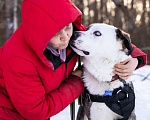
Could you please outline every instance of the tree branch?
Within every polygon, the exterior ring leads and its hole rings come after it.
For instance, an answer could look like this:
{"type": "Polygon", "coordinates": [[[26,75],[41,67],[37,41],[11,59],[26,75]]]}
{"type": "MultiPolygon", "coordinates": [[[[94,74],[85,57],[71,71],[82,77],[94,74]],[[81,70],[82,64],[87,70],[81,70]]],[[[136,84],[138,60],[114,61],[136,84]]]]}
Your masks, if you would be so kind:
{"type": "Polygon", "coordinates": [[[139,49],[141,50],[150,50],[150,46],[149,47],[145,47],[139,49]]]}

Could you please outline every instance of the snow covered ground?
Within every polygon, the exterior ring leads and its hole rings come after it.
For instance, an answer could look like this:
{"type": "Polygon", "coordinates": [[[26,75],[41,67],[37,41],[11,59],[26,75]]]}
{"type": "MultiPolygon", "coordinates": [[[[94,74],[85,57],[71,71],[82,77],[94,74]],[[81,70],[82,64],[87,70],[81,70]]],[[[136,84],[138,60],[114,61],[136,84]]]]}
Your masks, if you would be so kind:
{"type": "MultiPolygon", "coordinates": [[[[135,71],[132,76],[134,86],[136,97],[136,104],[135,111],[137,118],[137,120],[150,120],[150,66],[148,65],[146,65],[146,66],[135,71]]],[[[70,120],[70,106],[67,107],[67,108],[58,114],[52,117],[51,120],[70,120]]],[[[78,107],[79,107],[76,99],[76,112],[77,114],[78,107]]]]}

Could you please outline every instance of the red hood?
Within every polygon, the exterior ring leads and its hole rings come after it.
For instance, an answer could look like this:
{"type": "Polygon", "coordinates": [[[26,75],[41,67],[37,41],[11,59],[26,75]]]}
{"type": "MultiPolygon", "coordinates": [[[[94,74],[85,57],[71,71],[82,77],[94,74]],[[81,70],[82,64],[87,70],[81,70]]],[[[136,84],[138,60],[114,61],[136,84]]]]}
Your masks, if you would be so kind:
{"type": "Polygon", "coordinates": [[[52,66],[50,62],[48,62],[46,58],[43,54],[43,52],[45,49],[47,45],[47,44],[52,37],[68,24],[72,22],[81,30],[83,30],[81,25],[82,13],[69,1],[71,0],[24,0],[22,4],[22,11],[21,9],[22,21],[23,31],[25,38],[27,44],[33,49],[43,62],[49,65],[50,66],[52,66]]]}

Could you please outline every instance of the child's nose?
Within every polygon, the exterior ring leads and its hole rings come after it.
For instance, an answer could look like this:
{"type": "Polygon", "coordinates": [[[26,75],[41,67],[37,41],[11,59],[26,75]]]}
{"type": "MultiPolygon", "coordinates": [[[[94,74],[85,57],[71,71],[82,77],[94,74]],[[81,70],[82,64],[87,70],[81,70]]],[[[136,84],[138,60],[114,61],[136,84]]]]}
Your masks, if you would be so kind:
{"type": "Polygon", "coordinates": [[[69,35],[66,31],[62,31],[61,40],[68,40],[69,39],[69,35]]]}

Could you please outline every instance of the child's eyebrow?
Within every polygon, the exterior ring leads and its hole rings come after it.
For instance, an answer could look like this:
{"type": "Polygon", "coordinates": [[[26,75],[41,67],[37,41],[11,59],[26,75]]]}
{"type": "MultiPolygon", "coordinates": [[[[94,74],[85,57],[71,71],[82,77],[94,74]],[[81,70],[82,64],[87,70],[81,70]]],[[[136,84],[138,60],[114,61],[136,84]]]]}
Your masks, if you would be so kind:
{"type": "Polygon", "coordinates": [[[59,35],[62,31],[63,29],[67,29],[70,25],[69,23],[67,26],[58,32],[55,36],[59,35]]]}
{"type": "Polygon", "coordinates": [[[69,27],[71,25],[69,24],[65,27],[69,27]]]}
{"type": "Polygon", "coordinates": [[[55,36],[59,35],[61,32],[60,30],[59,32],[55,34],[55,36]]]}

